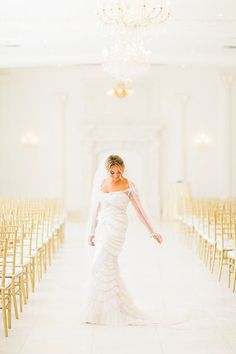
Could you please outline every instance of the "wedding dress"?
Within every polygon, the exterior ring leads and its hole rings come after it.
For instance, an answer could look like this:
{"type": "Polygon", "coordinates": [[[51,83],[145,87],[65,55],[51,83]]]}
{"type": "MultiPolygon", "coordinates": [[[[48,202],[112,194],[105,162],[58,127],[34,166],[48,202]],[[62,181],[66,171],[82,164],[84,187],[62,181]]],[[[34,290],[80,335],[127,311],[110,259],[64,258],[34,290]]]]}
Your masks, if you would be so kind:
{"type": "Polygon", "coordinates": [[[96,211],[93,224],[93,230],[96,235],[95,240],[95,252],[89,278],[85,287],[84,297],[81,314],[82,318],[82,322],[98,324],[117,325],[136,325],[149,324],[153,323],[153,319],[136,306],[120,274],[118,259],[124,244],[128,222],[127,207],[130,201],[131,201],[141,220],[146,226],[150,232],[154,232],[144,212],[137,202],[132,187],[121,191],[106,192],[100,191],[99,193],[96,211]]]}
{"type": "Polygon", "coordinates": [[[80,318],[82,323],[122,326],[125,325],[176,325],[198,317],[199,313],[194,314],[192,309],[190,314],[186,307],[173,307],[170,303],[167,308],[159,309],[158,313],[149,314],[140,309],[134,302],[120,274],[118,259],[124,245],[128,223],[127,207],[130,201],[133,206],[141,222],[146,226],[150,234],[156,234],[153,228],[156,224],[151,218],[149,214],[146,214],[140,199],[138,191],[133,183],[129,180],[129,188],[120,191],[106,192],[99,190],[96,203],[95,212],[92,218],[91,235],[95,235],[95,252],[90,273],[84,288],[84,295],[80,310],[80,318]]]}

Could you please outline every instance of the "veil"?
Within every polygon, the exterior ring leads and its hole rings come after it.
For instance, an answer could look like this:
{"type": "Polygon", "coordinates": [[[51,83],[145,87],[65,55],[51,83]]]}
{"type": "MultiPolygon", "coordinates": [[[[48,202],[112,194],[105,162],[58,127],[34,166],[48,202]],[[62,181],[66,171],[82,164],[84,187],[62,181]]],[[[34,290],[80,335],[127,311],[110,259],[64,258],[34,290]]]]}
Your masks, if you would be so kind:
{"type": "MultiPolygon", "coordinates": [[[[133,179],[130,173],[125,159],[121,156],[124,162],[126,167],[123,175],[128,181],[128,187],[127,194],[129,198],[133,205],[137,215],[141,222],[146,226],[147,232],[151,235],[160,233],[158,231],[159,228],[150,211],[147,205],[146,200],[141,189],[133,179]]],[[[91,235],[95,236],[97,223],[97,217],[99,213],[100,207],[100,199],[101,187],[104,180],[108,175],[105,166],[105,162],[109,154],[100,161],[94,175],[91,188],[90,209],[88,214],[88,218],[86,232],[87,240],[91,235]]],[[[168,309],[166,305],[157,313],[150,314],[150,318],[153,318],[153,320],[158,319],[158,324],[170,325],[181,324],[189,320],[189,316],[186,308],[175,308],[172,304],[168,304],[168,309]]]]}
{"type": "MultiPolygon", "coordinates": [[[[153,217],[148,207],[144,196],[141,189],[133,179],[126,165],[126,162],[122,155],[122,158],[126,167],[123,175],[128,181],[128,195],[138,217],[147,229],[150,235],[157,234],[158,232],[158,228],[156,222],[153,217]]],[[[95,235],[95,233],[97,222],[97,218],[99,211],[100,207],[99,200],[99,195],[101,190],[101,186],[104,180],[104,179],[108,177],[108,173],[105,167],[105,162],[108,156],[107,154],[100,162],[95,172],[92,184],[91,192],[90,205],[87,224],[86,232],[87,238],[90,236],[95,235]]]]}

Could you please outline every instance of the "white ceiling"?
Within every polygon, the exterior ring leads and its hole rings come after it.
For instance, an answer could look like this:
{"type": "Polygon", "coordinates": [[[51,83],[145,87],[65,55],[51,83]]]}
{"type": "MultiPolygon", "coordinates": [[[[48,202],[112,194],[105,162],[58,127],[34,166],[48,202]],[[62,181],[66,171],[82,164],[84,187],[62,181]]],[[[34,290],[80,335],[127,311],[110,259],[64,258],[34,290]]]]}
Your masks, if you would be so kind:
{"type": "MultiPolygon", "coordinates": [[[[13,67],[43,65],[83,64],[100,63],[102,59],[101,52],[108,42],[101,29],[96,14],[96,0],[10,0],[2,2],[0,14],[0,68],[13,67]]],[[[212,65],[232,67],[236,67],[236,49],[225,48],[225,46],[236,46],[236,0],[171,0],[172,15],[168,22],[158,27],[157,31],[158,35],[147,45],[153,54],[152,62],[156,64],[183,65],[212,65]]]]}

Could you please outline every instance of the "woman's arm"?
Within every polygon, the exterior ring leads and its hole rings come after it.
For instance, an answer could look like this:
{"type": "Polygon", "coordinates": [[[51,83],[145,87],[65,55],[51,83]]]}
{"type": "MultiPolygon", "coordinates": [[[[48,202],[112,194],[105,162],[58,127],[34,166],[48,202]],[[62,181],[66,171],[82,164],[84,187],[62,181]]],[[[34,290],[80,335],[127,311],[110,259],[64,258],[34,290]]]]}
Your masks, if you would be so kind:
{"type": "Polygon", "coordinates": [[[141,205],[140,201],[137,196],[137,195],[135,196],[133,192],[130,192],[129,196],[131,203],[133,206],[138,216],[141,221],[147,228],[150,234],[154,234],[155,233],[153,228],[152,227],[152,226],[148,220],[148,219],[141,205]]]}
{"type": "Polygon", "coordinates": [[[89,245],[94,246],[95,246],[94,240],[95,236],[95,232],[98,220],[97,219],[100,209],[101,205],[100,202],[97,202],[97,203],[92,216],[92,221],[90,230],[88,240],[89,245]]]}
{"type": "Polygon", "coordinates": [[[132,205],[134,208],[138,216],[141,221],[146,227],[151,235],[151,237],[155,239],[160,243],[162,242],[162,237],[160,234],[156,233],[149,219],[144,210],[139,198],[138,192],[133,188],[134,189],[130,191],[128,195],[132,205]]]}

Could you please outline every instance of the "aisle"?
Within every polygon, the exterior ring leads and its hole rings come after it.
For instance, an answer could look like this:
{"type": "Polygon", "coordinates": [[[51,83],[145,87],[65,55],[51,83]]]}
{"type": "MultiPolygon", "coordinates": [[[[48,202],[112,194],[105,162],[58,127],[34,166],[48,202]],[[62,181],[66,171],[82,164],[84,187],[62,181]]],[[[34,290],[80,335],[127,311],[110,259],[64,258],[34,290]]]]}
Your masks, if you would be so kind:
{"type": "Polygon", "coordinates": [[[145,310],[157,312],[159,308],[172,309],[185,309],[189,315],[189,320],[177,325],[160,325],[156,327],[130,327],[118,328],[81,324],[78,317],[83,283],[87,277],[94,249],[88,247],[83,237],[84,225],[68,224],[66,231],[66,239],[63,248],[57,255],[51,267],[39,285],[35,294],[31,294],[29,303],[26,305],[19,321],[14,320],[12,329],[8,338],[4,338],[1,324],[0,335],[0,354],[134,354],[208,354],[232,354],[236,352],[236,297],[227,288],[224,279],[219,284],[216,279],[216,274],[211,275],[193,251],[185,246],[178,235],[174,225],[162,225],[162,231],[165,241],[161,247],[148,238],[144,228],[138,224],[129,227],[125,247],[120,259],[121,272],[130,290],[135,296],[136,303],[145,310]]]}

